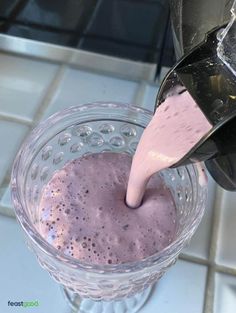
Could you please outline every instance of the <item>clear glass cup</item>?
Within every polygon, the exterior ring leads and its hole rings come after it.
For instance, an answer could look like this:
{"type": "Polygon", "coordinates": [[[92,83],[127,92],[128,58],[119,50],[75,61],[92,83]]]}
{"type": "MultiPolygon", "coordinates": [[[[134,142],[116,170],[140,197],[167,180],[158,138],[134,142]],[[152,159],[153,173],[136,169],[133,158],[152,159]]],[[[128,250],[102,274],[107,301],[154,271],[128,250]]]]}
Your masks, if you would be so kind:
{"type": "Polygon", "coordinates": [[[54,172],[64,166],[67,162],[86,154],[110,151],[134,154],[136,148],[141,135],[152,116],[152,112],[127,104],[98,102],[69,108],[50,117],[36,127],[22,145],[18,153],[13,166],[11,185],[13,202],[17,218],[25,232],[27,244],[35,254],[41,266],[47,270],[54,279],[64,287],[64,292],[74,310],[83,305],[83,313],[88,305],[88,312],[94,304],[81,300],[87,298],[93,300],[98,300],[97,305],[108,303],[117,312],[136,311],[148,296],[148,288],[156,282],[176,260],[183,247],[188,243],[200,222],[203,215],[206,201],[207,189],[201,181],[197,168],[193,165],[164,170],[160,174],[171,191],[175,201],[177,210],[177,228],[176,239],[167,247],[163,250],[140,261],[115,265],[95,265],[82,262],[64,254],[52,246],[40,236],[35,226],[38,219],[37,209],[42,189],[52,176],[54,172]],[[119,310],[110,304],[112,300],[119,300],[119,310]]]}

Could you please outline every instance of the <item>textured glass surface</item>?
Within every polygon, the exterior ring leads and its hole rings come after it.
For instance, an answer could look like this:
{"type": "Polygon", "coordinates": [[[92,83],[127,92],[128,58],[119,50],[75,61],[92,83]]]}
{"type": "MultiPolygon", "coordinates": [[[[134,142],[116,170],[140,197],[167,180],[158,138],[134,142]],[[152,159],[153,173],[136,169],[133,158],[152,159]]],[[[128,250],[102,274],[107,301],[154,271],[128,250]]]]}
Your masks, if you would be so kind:
{"type": "Polygon", "coordinates": [[[54,172],[64,166],[66,162],[89,153],[112,151],[133,154],[143,130],[151,119],[152,113],[143,109],[124,104],[114,103],[93,103],[87,105],[72,107],[54,115],[37,127],[25,141],[15,161],[12,176],[12,195],[16,214],[25,232],[28,245],[35,253],[42,267],[46,269],[54,279],[68,289],[77,293],[81,296],[97,300],[101,299],[110,300],[117,299],[133,295],[143,290],[157,281],[176,260],[181,250],[189,241],[201,220],[204,211],[206,196],[206,187],[201,185],[196,168],[192,165],[175,169],[168,169],[160,173],[171,190],[177,207],[177,221],[178,227],[176,240],[162,251],[140,261],[116,265],[94,265],[84,263],[63,254],[46,242],[37,232],[34,225],[37,220],[37,207],[42,189],[54,172]]]}

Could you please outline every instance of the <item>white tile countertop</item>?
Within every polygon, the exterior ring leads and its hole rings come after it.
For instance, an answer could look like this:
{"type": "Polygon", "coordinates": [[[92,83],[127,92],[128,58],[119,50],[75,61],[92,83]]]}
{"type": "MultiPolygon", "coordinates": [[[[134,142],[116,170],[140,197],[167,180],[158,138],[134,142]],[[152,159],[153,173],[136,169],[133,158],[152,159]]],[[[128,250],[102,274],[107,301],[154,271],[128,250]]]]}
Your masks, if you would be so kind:
{"type": "MultiPolygon", "coordinates": [[[[42,119],[61,109],[72,105],[86,103],[97,100],[126,102],[135,104],[153,110],[158,86],[144,81],[133,81],[103,74],[95,73],[63,64],[58,64],[2,52],[0,56],[0,137],[1,146],[0,153],[0,282],[0,313],[21,312],[21,310],[8,306],[8,301],[20,299],[36,299],[40,302],[40,306],[29,310],[41,313],[67,312],[66,304],[58,286],[38,264],[35,257],[27,248],[23,238],[23,233],[15,219],[10,197],[9,185],[12,162],[22,141],[33,126],[42,119]]],[[[202,222],[190,244],[184,251],[176,265],[172,268],[168,272],[155,287],[152,296],[140,312],[145,313],[236,313],[236,251],[235,247],[236,227],[236,193],[225,192],[209,178],[209,193],[207,209],[202,222]]]]}

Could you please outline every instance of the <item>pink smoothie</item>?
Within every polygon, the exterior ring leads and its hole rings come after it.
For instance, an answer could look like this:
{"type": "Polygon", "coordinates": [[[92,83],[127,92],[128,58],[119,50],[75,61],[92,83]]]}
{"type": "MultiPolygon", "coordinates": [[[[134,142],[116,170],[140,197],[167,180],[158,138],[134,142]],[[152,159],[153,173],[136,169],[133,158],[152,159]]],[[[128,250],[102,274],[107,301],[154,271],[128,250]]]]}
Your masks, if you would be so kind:
{"type": "Polygon", "coordinates": [[[152,120],[144,131],[139,143],[133,159],[128,185],[126,200],[130,207],[138,207],[142,200],[145,190],[147,182],[153,174],[163,169],[170,167],[179,161],[196,145],[203,136],[209,132],[212,127],[189,93],[187,91],[181,94],[170,96],[158,107],[152,120]]]}
{"type": "Polygon", "coordinates": [[[152,176],[147,185],[142,205],[136,210],[128,208],[124,202],[132,159],[129,155],[107,152],[98,154],[89,155],[73,161],[65,165],[62,169],[55,173],[43,191],[39,207],[39,221],[37,225],[38,231],[49,243],[62,252],[80,260],[94,264],[114,264],[140,260],[161,250],[173,241],[176,231],[176,210],[172,195],[158,174],[152,176]]]}

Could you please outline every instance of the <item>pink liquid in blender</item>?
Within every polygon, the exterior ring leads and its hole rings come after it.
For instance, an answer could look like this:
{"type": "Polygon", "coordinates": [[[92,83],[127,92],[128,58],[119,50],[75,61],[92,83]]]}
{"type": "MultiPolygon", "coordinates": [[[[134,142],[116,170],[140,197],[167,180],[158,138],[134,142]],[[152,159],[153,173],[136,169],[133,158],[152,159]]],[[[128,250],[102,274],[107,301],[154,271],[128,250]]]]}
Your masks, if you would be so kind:
{"type": "Polygon", "coordinates": [[[79,260],[93,264],[116,264],[140,260],[162,250],[174,240],[176,231],[176,208],[171,193],[159,175],[154,173],[171,166],[180,160],[212,127],[189,94],[185,91],[183,94],[167,98],[160,106],[142,136],[133,159],[127,154],[108,152],[84,156],[65,165],[62,169],[55,173],[43,190],[39,207],[39,221],[37,225],[39,232],[49,243],[62,252],[79,260]],[[139,207],[133,210],[127,206],[126,201],[130,207],[139,207]]]}

